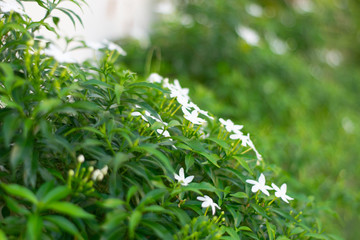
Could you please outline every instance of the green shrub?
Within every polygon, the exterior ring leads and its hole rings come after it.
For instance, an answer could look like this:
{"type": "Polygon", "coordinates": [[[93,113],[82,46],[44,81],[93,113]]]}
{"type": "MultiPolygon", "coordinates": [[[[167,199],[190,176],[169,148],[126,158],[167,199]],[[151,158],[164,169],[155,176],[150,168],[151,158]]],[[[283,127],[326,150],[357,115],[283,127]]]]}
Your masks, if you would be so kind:
{"type": "MultiPolygon", "coordinates": [[[[312,199],[289,189],[290,193],[295,199],[288,204],[292,198],[286,195],[286,183],[279,188],[271,182],[279,184],[284,181],[279,168],[266,164],[250,139],[250,135],[241,133],[242,126],[233,124],[230,120],[219,119],[197,107],[189,98],[187,89],[181,87],[178,81],[171,82],[154,73],[145,81],[117,62],[122,60],[123,49],[111,43],[102,43],[98,50],[103,54],[99,60],[77,63],[36,34],[40,26],[56,32],[55,25],[43,22],[51,17],[51,12],[61,5],[61,1],[36,1],[48,11],[42,21],[34,22],[20,10],[5,11],[7,5],[0,5],[3,11],[0,26],[1,51],[0,58],[0,90],[1,96],[0,131],[0,239],[233,239],[336,239],[324,233],[314,211],[312,199]]],[[[71,11],[63,9],[71,19],[78,18],[71,11]]],[[[86,47],[86,42],[71,42],[80,47],[86,47]]],[[[60,19],[51,18],[56,26],[60,19]]]]}

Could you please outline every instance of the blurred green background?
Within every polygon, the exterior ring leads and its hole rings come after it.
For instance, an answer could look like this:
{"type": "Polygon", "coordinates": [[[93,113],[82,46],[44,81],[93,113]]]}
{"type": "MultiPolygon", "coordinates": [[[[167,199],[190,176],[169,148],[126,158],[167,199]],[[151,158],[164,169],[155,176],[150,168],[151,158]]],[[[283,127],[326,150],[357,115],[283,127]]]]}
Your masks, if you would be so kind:
{"type": "Polygon", "coordinates": [[[180,0],[175,2],[176,10],[171,14],[164,14],[159,16],[153,27],[149,43],[146,47],[133,40],[122,40],[121,43],[128,53],[126,64],[133,70],[146,76],[151,72],[158,72],[163,76],[179,79],[184,87],[189,87],[192,99],[201,107],[220,117],[230,118],[237,123],[245,125],[245,131],[250,132],[253,140],[267,163],[283,169],[293,179],[289,184],[294,191],[314,197],[314,202],[321,211],[313,214],[321,214],[324,231],[336,234],[345,239],[356,239],[360,236],[359,199],[360,174],[359,147],[360,137],[359,132],[360,54],[359,41],[360,3],[354,0],[298,0],[278,1],[198,0],[186,1],[180,0]]]}

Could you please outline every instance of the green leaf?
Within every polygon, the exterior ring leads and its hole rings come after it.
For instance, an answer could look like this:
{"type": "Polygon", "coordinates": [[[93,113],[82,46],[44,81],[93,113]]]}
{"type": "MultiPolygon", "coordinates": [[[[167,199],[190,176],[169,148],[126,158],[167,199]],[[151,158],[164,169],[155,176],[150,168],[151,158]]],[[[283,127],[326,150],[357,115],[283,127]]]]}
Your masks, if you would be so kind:
{"type": "Polygon", "coordinates": [[[135,230],[137,226],[138,226],[140,222],[142,217],[142,213],[140,211],[136,210],[131,214],[129,222],[129,231],[130,239],[133,239],[135,235],[135,230]]]}
{"type": "Polygon", "coordinates": [[[11,194],[11,195],[25,199],[29,201],[34,204],[37,204],[38,202],[37,198],[36,198],[35,194],[28,189],[19,185],[13,184],[11,184],[7,185],[2,183],[1,185],[7,193],[11,194]]]}
{"type": "Polygon", "coordinates": [[[266,218],[269,219],[269,215],[268,217],[264,209],[260,206],[256,204],[252,203],[250,204],[253,209],[261,215],[266,218]]]}
{"type": "Polygon", "coordinates": [[[153,155],[159,160],[162,165],[163,168],[167,169],[168,172],[172,174],[173,172],[174,174],[174,170],[171,164],[169,159],[161,152],[155,148],[154,149],[154,145],[143,145],[132,149],[135,151],[144,151],[153,155]]]}
{"type": "Polygon", "coordinates": [[[233,197],[242,198],[248,198],[248,195],[244,192],[238,192],[234,194],[229,194],[233,197]]]}
{"type": "Polygon", "coordinates": [[[0,240],[7,240],[7,238],[4,232],[0,229],[0,240]]]}
{"type": "Polygon", "coordinates": [[[138,206],[139,207],[141,207],[153,202],[154,202],[164,195],[166,191],[166,189],[154,189],[146,194],[145,196],[141,201],[138,206]]]}
{"type": "Polygon", "coordinates": [[[193,166],[195,160],[192,154],[187,154],[185,157],[186,172],[187,171],[193,166]]]}
{"type": "Polygon", "coordinates": [[[52,17],[53,22],[57,27],[58,25],[58,24],[60,20],[60,18],[58,17],[52,17]]]}
{"type": "Polygon", "coordinates": [[[252,175],[254,175],[252,170],[250,168],[248,164],[242,157],[238,156],[233,156],[233,158],[237,160],[238,163],[244,168],[252,175]]]}
{"type": "Polygon", "coordinates": [[[138,191],[138,186],[134,185],[132,186],[131,186],[127,193],[126,200],[127,203],[129,203],[131,198],[132,198],[134,194],[138,191]]]}
{"type": "Polygon", "coordinates": [[[276,231],[276,227],[273,224],[269,223],[270,222],[266,220],[266,225],[268,234],[269,240],[274,240],[275,238],[276,231]]]}
{"type": "Polygon", "coordinates": [[[208,160],[214,165],[219,168],[221,167],[217,164],[218,159],[219,160],[220,160],[219,156],[218,156],[215,154],[210,154],[203,152],[198,152],[199,154],[203,156],[208,160]]]}
{"type": "Polygon", "coordinates": [[[292,229],[290,233],[290,235],[294,235],[299,234],[305,231],[304,230],[304,229],[300,227],[295,227],[297,228],[292,229]]]}
{"type": "Polygon", "coordinates": [[[44,204],[46,204],[51,203],[51,202],[60,200],[64,198],[69,195],[71,191],[68,187],[64,186],[59,186],[57,187],[46,194],[42,200],[44,204]]]}
{"type": "Polygon", "coordinates": [[[49,221],[53,223],[66,232],[67,232],[71,234],[80,238],[80,234],[78,230],[74,224],[64,217],[60,216],[52,215],[47,215],[49,216],[45,216],[44,219],[49,221]]]}
{"type": "Polygon", "coordinates": [[[52,111],[57,107],[61,105],[62,103],[63,102],[59,99],[55,98],[45,99],[41,101],[39,105],[35,108],[32,115],[35,116],[39,114],[48,114],[52,111]]]}
{"type": "Polygon", "coordinates": [[[150,228],[158,237],[158,239],[167,240],[169,240],[174,239],[171,232],[165,227],[162,225],[158,223],[153,221],[143,220],[142,223],[145,227],[150,228]]]}
{"type": "Polygon", "coordinates": [[[27,225],[26,234],[28,239],[32,240],[36,240],[41,239],[41,235],[42,231],[43,222],[41,217],[37,215],[30,215],[28,219],[27,220],[27,225]]]}
{"type": "Polygon", "coordinates": [[[46,205],[46,208],[57,212],[60,213],[74,217],[90,219],[94,218],[94,215],[90,214],[84,210],[80,207],[72,203],[68,202],[53,202],[46,205]]]}
{"type": "Polygon", "coordinates": [[[111,198],[107,199],[102,202],[101,203],[102,206],[106,208],[114,208],[124,205],[125,203],[124,201],[119,199],[114,198],[111,198]]]}
{"type": "Polygon", "coordinates": [[[27,209],[23,206],[19,205],[16,200],[13,199],[6,196],[2,196],[4,199],[8,208],[12,211],[16,213],[24,215],[28,215],[30,213],[28,209],[27,209]]]}
{"type": "Polygon", "coordinates": [[[153,88],[158,90],[164,93],[169,93],[169,91],[165,90],[159,86],[155,84],[147,82],[139,82],[131,84],[127,87],[129,88],[142,87],[153,88]]]}
{"type": "Polygon", "coordinates": [[[116,98],[117,101],[117,104],[120,104],[120,99],[121,95],[124,90],[124,87],[118,84],[115,84],[115,91],[114,89],[116,98]]]}
{"type": "Polygon", "coordinates": [[[326,235],[318,233],[307,233],[305,234],[304,235],[304,236],[313,238],[318,239],[327,240],[329,239],[326,235]]]}
{"type": "Polygon", "coordinates": [[[232,240],[240,240],[240,238],[237,233],[233,228],[229,227],[225,227],[225,231],[230,235],[232,240]]]}
{"type": "Polygon", "coordinates": [[[277,236],[276,240],[290,240],[290,239],[283,235],[278,237],[277,236]]]}
{"type": "Polygon", "coordinates": [[[248,231],[252,232],[252,228],[251,230],[250,228],[246,226],[243,226],[239,227],[239,230],[244,231],[248,231]]]}
{"type": "Polygon", "coordinates": [[[169,128],[177,126],[181,126],[182,125],[179,121],[175,120],[171,120],[168,124],[167,128],[168,127],[169,128]]]}
{"type": "Polygon", "coordinates": [[[230,149],[230,146],[226,141],[215,138],[212,138],[210,137],[205,139],[213,142],[214,142],[218,145],[222,147],[222,148],[226,150],[230,149]]]}

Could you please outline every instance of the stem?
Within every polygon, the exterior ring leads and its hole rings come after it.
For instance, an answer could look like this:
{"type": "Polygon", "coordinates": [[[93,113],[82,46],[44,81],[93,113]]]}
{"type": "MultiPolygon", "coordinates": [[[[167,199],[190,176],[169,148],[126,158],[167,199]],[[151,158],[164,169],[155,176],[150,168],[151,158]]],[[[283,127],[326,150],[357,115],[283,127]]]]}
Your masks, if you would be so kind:
{"type": "Polygon", "coordinates": [[[278,198],[276,197],[271,201],[269,202],[268,206],[269,206],[278,198]]]}
{"type": "Polygon", "coordinates": [[[205,216],[206,216],[208,211],[209,207],[207,207],[205,212],[204,215],[205,216]]]}
{"type": "Polygon", "coordinates": [[[179,105],[170,116],[171,118],[181,107],[181,105],[179,105]]]}

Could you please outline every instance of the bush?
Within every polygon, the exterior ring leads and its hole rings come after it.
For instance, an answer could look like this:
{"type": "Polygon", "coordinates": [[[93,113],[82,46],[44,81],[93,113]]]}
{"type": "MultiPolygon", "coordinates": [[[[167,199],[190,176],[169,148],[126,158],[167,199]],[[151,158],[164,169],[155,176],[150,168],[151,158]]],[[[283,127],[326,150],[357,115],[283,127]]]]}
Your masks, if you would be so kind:
{"type": "MultiPolygon", "coordinates": [[[[286,184],[282,184],[286,179],[279,168],[266,164],[250,139],[250,135],[241,132],[243,126],[234,124],[231,120],[219,119],[199,108],[189,99],[187,88],[182,88],[177,80],[172,83],[154,73],[145,81],[119,63],[122,58],[123,50],[112,43],[101,43],[94,47],[103,54],[99,60],[77,63],[35,33],[41,26],[56,32],[55,26],[60,19],[52,18],[54,24],[44,23],[61,4],[61,1],[36,1],[48,11],[42,21],[34,22],[19,8],[1,1],[2,17],[1,21],[0,88],[1,95],[0,124],[0,210],[0,239],[120,239],[314,239],[335,239],[324,233],[314,211],[312,199],[290,190],[294,200],[286,194],[286,184]]],[[[87,42],[71,42],[79,47],[95,46],[87,42]]],[[[63,9],[71,19],[78,17],[69,10],[63,9]]]]}

